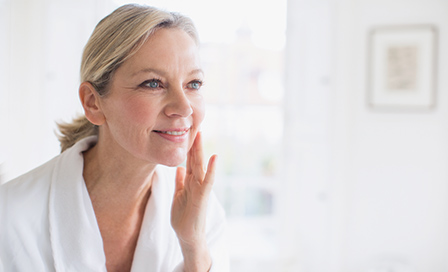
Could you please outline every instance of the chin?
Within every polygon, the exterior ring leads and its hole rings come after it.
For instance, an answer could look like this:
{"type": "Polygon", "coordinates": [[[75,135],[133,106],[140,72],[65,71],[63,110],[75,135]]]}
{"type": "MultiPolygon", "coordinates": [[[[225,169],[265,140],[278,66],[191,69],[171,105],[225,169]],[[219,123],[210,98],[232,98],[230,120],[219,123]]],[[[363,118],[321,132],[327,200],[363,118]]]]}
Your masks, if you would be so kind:
{"type": "Polygon", "coordinates": [[[160,163],[160,165],[162,165],[170,167],[175,167],[179,166],[184,162],[182,161],[178,163],[160,163]]]}
{"type": "Polygon", "coordinates": [[[165,160],[160,161],[159,164],[171,167],[175,167],[180,165],[185,161],[186,157],[186,155],[182,155],[184,156],[173,156],[170,158],[168,158],[165,160]]]}

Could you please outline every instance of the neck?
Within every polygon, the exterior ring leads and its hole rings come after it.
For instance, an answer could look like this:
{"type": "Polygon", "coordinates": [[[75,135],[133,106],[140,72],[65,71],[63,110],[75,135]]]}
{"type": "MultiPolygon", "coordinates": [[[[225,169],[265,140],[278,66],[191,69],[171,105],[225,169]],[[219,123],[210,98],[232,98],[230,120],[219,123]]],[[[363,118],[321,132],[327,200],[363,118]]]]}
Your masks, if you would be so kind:
{"type": "Polygon", "coordinates": [[[96,145],[84,153],[84,166],[83,175],[86,185],[88,191],[93,204],[106,205],[111,208],[117,205],[122,209],[125,208],[129,212],[135,212],[143,210],[148,199],[156,166],[152,164],[138,163],[131,163],[127,158],[116,155],[117,153],[104,145],[99,141],[96,145]]]}
{"type": "Polygon", "coordinates": [[[115,149],[111,145],[99,140],[96,145],[84,153],[84,166],[83,175],[92,204],[102,238],[106,260],[107,271],[131,271],[132,261],[144,216],[145,208],[151,193],[152,182],[155,174],[155,165],[134,160],[126,156],[126,153],[115,149]]]}

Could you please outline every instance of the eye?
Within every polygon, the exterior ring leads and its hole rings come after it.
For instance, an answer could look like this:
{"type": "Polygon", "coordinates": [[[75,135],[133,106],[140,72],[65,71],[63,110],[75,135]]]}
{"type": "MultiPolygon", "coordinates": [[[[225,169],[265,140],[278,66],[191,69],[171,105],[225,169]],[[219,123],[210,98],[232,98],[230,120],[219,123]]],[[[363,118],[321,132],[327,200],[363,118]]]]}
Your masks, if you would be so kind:
{"type": "Polygon", "coordinates": [[[162,82],[158,79],[150,79],[152,80],[148,80],[142,83],[141,86],[144,87],[153,89],[162,88],[162,82]]]}
{"type": "Polygon", "coordinates": [[[187,85],[187,88],[195,90],[199,90],[203,84],[202,81],[198,80],[195,80],[191,82],[187,85]]]}

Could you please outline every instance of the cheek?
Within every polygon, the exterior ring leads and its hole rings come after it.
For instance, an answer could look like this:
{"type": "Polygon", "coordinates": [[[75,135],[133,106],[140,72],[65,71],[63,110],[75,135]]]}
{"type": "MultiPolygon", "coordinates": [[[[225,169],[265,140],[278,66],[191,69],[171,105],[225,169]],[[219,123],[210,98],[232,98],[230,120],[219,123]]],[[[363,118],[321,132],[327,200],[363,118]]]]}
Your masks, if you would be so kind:
{"type": "Polygon", "coordinates": [[[123,106],[123,110],[126,114],[126,120],[137,123],[146,123],[149,121],[153,121],[155,117],[158,113],[157,112],[157,104],[150,100],[142,98],[133,98],[126,100],[123,106]]]}
{"type": "Polygon", "coordinates": [[[193,110],[193,117],[196,128],[197,127],[201,124],[205,116],[205,105],[204,101],[202,97],[197,97],[193,99],[191,99],[193,110]]]}

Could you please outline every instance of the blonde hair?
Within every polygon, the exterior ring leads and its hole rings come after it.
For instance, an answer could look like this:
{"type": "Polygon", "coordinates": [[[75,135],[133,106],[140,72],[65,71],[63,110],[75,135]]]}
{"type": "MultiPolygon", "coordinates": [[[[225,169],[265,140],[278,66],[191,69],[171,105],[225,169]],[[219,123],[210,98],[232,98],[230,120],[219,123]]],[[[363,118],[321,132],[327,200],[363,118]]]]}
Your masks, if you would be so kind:
{"type": "MultiPolygon", "coordinates": [[[[168,12],[148,6],[129,4],[120,7],[100,21],[94,30],[84,49],[81,65],[81,82],[88,82],[92,84],[100,96],[106,95],[108,90],[108,85],[112,77],[115,70],[138,50],[155,31],[161,28],[177,28],[183,30],[193,38],[197,45],[199,45],[198,35],[195,27],[191,19],[178,13],[168,12]]],[[[78,141],[86,137],[94,135],[98,135],[99,131],[98,127],[88,121],[84,115],[76,118],[70,123],[58,123],[60,133],[58,136],[61,146],[61,152],[72,146],[78,141]]]]}

